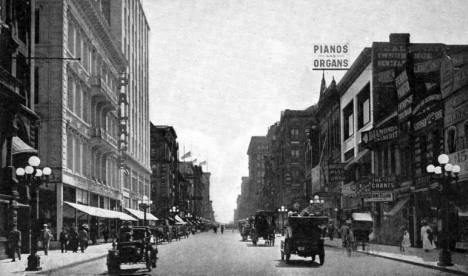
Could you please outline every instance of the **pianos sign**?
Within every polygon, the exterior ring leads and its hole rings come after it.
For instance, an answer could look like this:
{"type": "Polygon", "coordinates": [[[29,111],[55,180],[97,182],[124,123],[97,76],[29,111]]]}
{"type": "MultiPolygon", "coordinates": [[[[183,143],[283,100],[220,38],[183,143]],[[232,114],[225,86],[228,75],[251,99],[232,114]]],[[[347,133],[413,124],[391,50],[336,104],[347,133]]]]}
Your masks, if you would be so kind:
{"type": "Polygon", "coordinates": [[[350,65],[349,54],[349,44],[313,44],[313,70],[339,70],[348,69],[350,65]]]}

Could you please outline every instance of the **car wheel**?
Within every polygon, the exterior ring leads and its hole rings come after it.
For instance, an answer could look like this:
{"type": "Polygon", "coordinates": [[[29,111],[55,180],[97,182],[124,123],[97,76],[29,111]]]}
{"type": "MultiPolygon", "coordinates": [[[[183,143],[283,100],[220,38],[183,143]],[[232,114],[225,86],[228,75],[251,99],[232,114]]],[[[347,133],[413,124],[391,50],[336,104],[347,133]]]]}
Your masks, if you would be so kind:
{"type": "Polygon", "coordinates": [[[290,244],[289,243],[285,243],[284,248],[284,252],[286,259],[286,263],[289,264],[291,252],[290,244]]]}
{"type": "Polygon", "coordinates": [[[325,261],[325,254],[323,253],[319,255],[320,261],[320,265],[323,265],[325,261]]]}

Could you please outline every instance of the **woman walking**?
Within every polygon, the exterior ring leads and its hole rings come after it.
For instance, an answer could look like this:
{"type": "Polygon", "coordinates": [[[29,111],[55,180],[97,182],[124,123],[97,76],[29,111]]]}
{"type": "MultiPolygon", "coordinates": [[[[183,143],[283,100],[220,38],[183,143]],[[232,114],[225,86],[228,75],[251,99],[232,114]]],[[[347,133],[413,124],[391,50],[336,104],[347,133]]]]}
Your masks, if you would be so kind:
{"type": "Polygon", "coordinates": [[[435,249],[435,246],[432,239],[432,228],[428,225],[426,221],[422,221],[421,234],[422,241],[423,245],[423,249],[427,252],[429,252],[429,250],[435,249]]]}

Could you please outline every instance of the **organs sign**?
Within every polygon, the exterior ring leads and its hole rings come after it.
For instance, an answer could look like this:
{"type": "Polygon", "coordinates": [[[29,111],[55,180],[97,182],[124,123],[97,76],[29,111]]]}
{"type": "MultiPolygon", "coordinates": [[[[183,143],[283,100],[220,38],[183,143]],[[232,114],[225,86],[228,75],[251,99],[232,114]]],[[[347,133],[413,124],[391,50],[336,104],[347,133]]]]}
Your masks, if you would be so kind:
{"type": "Polygon", "coordinates": [[[350,64],[349,55],[349,44],[313,44],[313,70],[345,70],[349,69],[350,64]]]}

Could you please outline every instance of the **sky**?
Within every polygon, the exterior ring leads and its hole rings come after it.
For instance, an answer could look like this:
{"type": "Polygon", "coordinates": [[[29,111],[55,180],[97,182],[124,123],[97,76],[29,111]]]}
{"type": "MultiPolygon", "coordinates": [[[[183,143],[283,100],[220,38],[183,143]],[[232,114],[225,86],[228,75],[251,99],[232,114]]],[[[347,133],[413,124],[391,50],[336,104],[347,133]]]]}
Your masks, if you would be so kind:
{"type": "MultiPolygon", "coordinates": [[[[281,110],[303,110],[317,102],[323,71],[313,70],[313,44],[337,43],[349,45],[351,63],[355,60],[364,47],[370,47],[374,41],[388,42],[390,33],[410,33],[412,43],[468,44],[468,6],[465,0],[362,1],[338,0],[334,1],[298,0],[141,0],[150,29],[149,38],[149,69],[150,119],[153,124],[173,126],[177,134],[181,155],[190,151],[194,159],[208,162],[202,169],[211,173],[211,183],[210,194],[217,221],[226,223],[233,220],[237,197],[240,193],[241,178],[248,175],[248,161],[247,150],[252,136],[265,136],[269,127],[280,120],[281,110]]],[[[324,71],[327,86],[334,77],[338,84],[345,71],[324,71]]]]}

